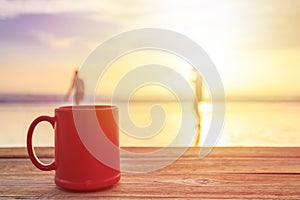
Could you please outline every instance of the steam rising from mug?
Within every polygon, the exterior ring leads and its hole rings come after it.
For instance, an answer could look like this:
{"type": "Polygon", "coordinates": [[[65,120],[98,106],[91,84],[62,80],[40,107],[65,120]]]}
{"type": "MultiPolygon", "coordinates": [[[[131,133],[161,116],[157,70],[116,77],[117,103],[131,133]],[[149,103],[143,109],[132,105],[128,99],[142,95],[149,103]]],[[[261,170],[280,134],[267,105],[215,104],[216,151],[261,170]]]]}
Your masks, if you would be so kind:
{"type": "MultiPolygon", "coordinates": [[[[169,30],[148,28],[150,29],[139,29],[119,34],[106,41],[97,47],[88,57],[81,67],[79,72],[81,77],[85,80],[86,93],[94,95],[88,104],[95,103],[95,94],[99,79],[113,62],[120,57],[134,51],[149,49],[168,52],[178,56],[196,68],[199,74],[202,74],[210,91],[212,100],[212,118],[208,134],[204,142],[204,146],[209,147],[200,151],[200,158],[205,157],[216,143],[220,135],[223,124],[225,114],[225,97],[223,85],[220,77],[215,66],[209,57],[200,46],[190,39],[183,35],[169,30]],[[218,104],[218,111],[215,109],[218,104]]],[[[139,88],[146,85],[158,85],[172,92],[176,97],[178,102],[182,103],[184,98],[194,99],[194,93],[187,80],[175,71],[165,66],[158,64],[154,65],[142,65],[129,72],[119,80],[118,84],[113,92],[111,102],[114,105],[118,105],[117,97],[119,93],[126,94],[127,106],[132,93],[139,88]],[[176,77],[176,84],[174,80],[160,78],[154,75],[159,73],[166,73],[176,77]],[[178,85],[182,85],[185,88],[191,88],[186,92],[184,97],[178,92],[178,85]]],[[[131,156],[135,164],[124,166],[121,165],[121,171],[137,173],[150,172],[160,169],[170,164],[179,158],[185,151],[187,147],[175,152],[166,147],[156,151],[144,153],[137,153],[126,151],[121,149],[121,155],[131,156]],[[168,155],[168,159],[153,163],[149,168],[144,168],[136,165],[136,160],[143,160],[147,157],[157,156],[158,155],[168,155]]],[[[166,117],[165,112],[161,106],[156,105],[152,107],[150,114],[153,122],[147,127],[137,127],[131,120],[127,109],[121,110],[119,114],[121,121],[120,127],[126,134],[136,138],[142,139],[149,138],[159,133],[160,129],[164,126],[166,117]],[[122,123],[126,123],[126,128],[122,123]]],[[[80,138],[85,146],[93,156],[103,163],[113,168],[117,168],[105,152],[99,152],[96,146],[115,146],[106,137],[93,114],[89,118],[92,124],[97,127],[98,132],[93,134],[99,138],[96,140],[91,140],[81,131],[80,123],[76,124],[77,115],[74,111],[73,114],[80,138]]],[[[180,137],[189,126],[188,117],[186,117],[189,113],[182,108],[182,113],[180,127],[176,136],[173,141],[170,141],[168,146],[175,144],[180,137]]],[[[190,145],[193,142],[194,136],[189,136],[190,145]]]]}

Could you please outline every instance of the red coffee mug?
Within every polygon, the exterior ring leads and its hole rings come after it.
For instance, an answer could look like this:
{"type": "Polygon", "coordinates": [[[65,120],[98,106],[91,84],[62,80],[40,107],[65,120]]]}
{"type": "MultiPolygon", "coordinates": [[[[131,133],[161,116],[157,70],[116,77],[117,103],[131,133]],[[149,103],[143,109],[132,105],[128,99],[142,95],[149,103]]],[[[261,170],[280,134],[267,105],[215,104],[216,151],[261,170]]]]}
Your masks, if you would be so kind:
{"type": "Polygon", "coordinates": [[[27,148],[29,156],[33,164],[38,168],[42,170],[55,170],[55,182],[57,186],[65,189],[79,191],[91,191],[105,188],[117,183],[120,179],[120,162],[119,139],[119,130],[117,121],[118,115],[118,110],[116,106],[66,106],[55,109],[55,117],[41,116],[35,119],[30,125],[27,136],[27,148]],[[50,123],[55,130],[55,159],[49,164],[42,163],[36,156],[32,143],[32,138],[35,127],[40,121],[46,121],[50,123]],[[83,137],[88,137],[88,140],[95,141],[94,144],[97,144],[97,139],[93,131],[98,132],[90,127],[101,127],[102,131],[108,140],[113,145],[101,145],[101,140],[98,145],[93,145],[93,148],[107,155],[108,158],[113,160],[114,166],[110,166],[95,156],[84,142],[83,137]],[[95,121],[97,121],[99,126],[91,125],[93,116],[95,116],[95,121]],[[111,147],[117,147],[117,151],[111,147]]]}

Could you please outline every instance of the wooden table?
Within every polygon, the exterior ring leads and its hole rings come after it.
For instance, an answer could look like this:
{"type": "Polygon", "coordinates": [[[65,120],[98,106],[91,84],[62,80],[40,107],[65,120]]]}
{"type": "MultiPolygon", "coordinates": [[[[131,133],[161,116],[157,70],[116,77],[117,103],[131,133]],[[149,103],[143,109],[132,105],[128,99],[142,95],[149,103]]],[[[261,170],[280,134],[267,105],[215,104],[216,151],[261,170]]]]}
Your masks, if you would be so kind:
{"type": "MultiPolygon", "coordinates": [[[[36,169],[28,158],[27,153],[25,148],[4,148],[0,149],[0,199],[17,198],[77,198],[82,199],[104,197],[116,199],[133,198],[165,198],[228,199],[300,199],[300,148],[246,148],[230,147],[228,148],[216,148],[205,158],[200,160],[198,157],[199,148],[189,148],[187,152],[178,160],[171,165],[155,172],[142,174],[122,173],[121,181],[116,185],[112,187],[101,191],[86,193],[77,193],[65,191],[56,187],[54,183],[54,171],[47,172],[36,169]]],[[[50,160],[53,155],[53,148],[37,148],[38,155],[46,160],[50,160]]],[[[126,148],[126,150],[135,152],[142,151],[152,151],[154,148],[126,148]]],[[[144,165],[151,165],[155,158],[153,158],[141,163],[144,165]]],[[[122,164],[126,164],[131,159],[123,156],[121,160],[122,164]]],[[[168,159],[167,154],[155,160],[168,159]]],[[[179,148],[174,148],[175,152],[179,148]]]]}

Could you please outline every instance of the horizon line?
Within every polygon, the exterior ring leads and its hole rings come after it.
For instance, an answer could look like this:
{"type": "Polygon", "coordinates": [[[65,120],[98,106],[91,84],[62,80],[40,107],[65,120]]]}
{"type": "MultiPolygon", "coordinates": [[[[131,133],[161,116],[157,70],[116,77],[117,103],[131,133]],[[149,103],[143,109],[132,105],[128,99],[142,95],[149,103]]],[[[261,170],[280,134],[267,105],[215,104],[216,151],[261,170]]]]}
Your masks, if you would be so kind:
{"type": "MultiPolygon", "coordinates": [[[[70,101],[64,101],[64,96],[66,95],[60,94],[45,94],[25,93],[0,93],[0,103],[49,103],[54,102],[52,103],[72,102],[70,101]]],[[[226,96],[225,99],[226,102],[251,102],[249,101],[256,102],[300,102],[300,95],[288,96],[277,96],[273,95],[267,96],[259,96],[242,95],[238,96],[226,96]]],[[[164,98],[159,99],[151,98],[152,99],[146,98],[139,98],[137,99],[130,99],[130,102],[172,102],[176,101],[164,98]]],[[[110,101],[109,97],[106,96],[102,97],[102,101],[105,102],[110,101]]],[[[116,101],[121,102],[126,102],[129,101],[121,97],[116,101]]],[[[204,98],[201,102],[209,102],[211,98],[204,98]]],[[[186,99],[185,102],[189,102],[194,100],[186,99]]],[[[92,97],[88,98],[92,100],[92,97]]],[[[97,99],[97,95],[95,98],[97,99]]]]}

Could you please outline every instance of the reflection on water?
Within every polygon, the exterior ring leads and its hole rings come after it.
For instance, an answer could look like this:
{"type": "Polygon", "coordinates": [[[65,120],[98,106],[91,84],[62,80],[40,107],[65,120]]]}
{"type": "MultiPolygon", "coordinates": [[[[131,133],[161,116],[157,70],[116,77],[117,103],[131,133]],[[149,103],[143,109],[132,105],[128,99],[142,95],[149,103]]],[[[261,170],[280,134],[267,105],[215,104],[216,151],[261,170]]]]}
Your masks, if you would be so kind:
{"type": "MultiPolygon", "coordinates": [[[[227,102],[226,118],[223,131],[221,137],[218,141],[217,146],[300,146],[300,134],[298,134],[300,127],[298,120],[300,116],[300,103],[268,102],[227,102]]],[[[192,144],[190,139],[196,132],[196,120],[192,111],[193,107],[192,103],[183,103],[181,107],[177,102],[162,102],[161,105],[164,109],[166,114],[166,119],[163,127],[156,133],[147,138],[141,139],[143,132],[139,133],[141,135],[130,136],[124,133],[127,127],[125,123],[120,132],[120,142],[121,146],[166,146],[172,142],[177,135],[180,126],[182,121],[181,112],[186,110],[184,118],[188,118],[188,124],[179,135],[179,139],[171,145],[180,146],[184,146],[192,144]]],[[[28,126],[34,118],[43,114],[53,116],[54,112],[54,108],[60,106],[53,104],[49,105],[25,104],[27,105],[15,104],[2,104],[0,107],[0,146],[25,146],[26,142],[26,134],[28,126]]],[[[132,120],[137,126],[146,127],[152,122],[150,111],[153,104],[149,102],[133,102],[128,107],[129,113],[132,120]]],[[[36,145],[45,146],[53,145],[53,132],[50,124],[46,122],[37,126],[34,142],[35,140],[36,145]]],[[[203,143],[210,125],[211,115],[211,105],[202,103],[199,107],[202,116],[200,145],[203,143]]],[[[125,104],[121,104],[120,109],[127,109],[125,104]]],[[[121,117],[120,122],[123,122],[121,117]]]]}
{"type": "MultiPolygon", "coordinates": [[[[143,137],[147,130],[142,131],[136,135],[129,134],[125,134],[127,129],[127,123],[122,123],[124,119],[120,114],[120,123],[124,125],[120,132],[121,145],[126,146],[166,146],[170,145],[175,146],[188,146],[192,145],[195,139],[196,131],[197,120],[195,115],[193,111],[193,103],[185,103],[181,104],[176,102],[162,102],[158,103],[144,102],[134,102],[129,104],[128,109],[132,120],[136,126],[144,127],[146,129],[156,118],[161,117],[157,115],[164,115],[160,112],[153,112],[152,107],[159,105],[164,110],[165,116],[165,123],[158,132],[154,133],[150,136],[145,138],[143,137]]],[[[119,109],[127,110],[126,104],[122,104],[119,109]]],[[[126,132],[130,133],[130,129],[126,132]]]]}

